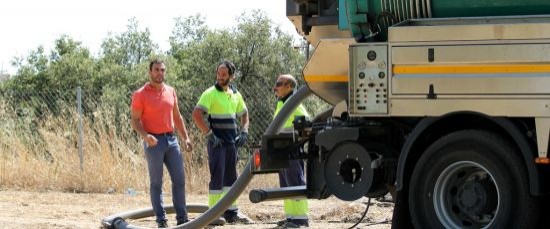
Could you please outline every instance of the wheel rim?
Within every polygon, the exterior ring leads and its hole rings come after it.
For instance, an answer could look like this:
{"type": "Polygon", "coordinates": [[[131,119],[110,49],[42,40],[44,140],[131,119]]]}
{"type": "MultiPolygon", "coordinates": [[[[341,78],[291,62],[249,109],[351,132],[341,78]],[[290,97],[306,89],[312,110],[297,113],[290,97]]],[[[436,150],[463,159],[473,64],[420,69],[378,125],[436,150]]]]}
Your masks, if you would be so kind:
{"type": "Polygon", "coordinates": [[[434,188],[433,202],[435,211],[441,223],[447,228],[486,228],[490,226],[498,211],[500,196],[500,191],[496,183],[492,174],[484,167],[477,163],[469,161],[461,161],[448,166],[439,176],[434,188]]]}

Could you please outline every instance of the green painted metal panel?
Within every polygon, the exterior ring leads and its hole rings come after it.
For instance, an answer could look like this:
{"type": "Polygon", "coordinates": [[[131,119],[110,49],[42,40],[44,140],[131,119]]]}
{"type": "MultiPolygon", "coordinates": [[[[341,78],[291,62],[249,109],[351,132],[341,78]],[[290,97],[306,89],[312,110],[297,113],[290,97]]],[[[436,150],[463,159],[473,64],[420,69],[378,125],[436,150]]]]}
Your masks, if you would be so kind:
{"type": "Polygon", "coordinates": [[[347,19],[347,15],[345,12],[345,0],[338,0],[338,10],[339,8],[338,17],[338,26],[339,30],[348,30],[349,28],[349,23],[347,19]]]}
{"type": "MultiPolygon", "coordinates": [[[[411,0],[339,0],[339,29],[344,30],[349,29],[358,41],[372,40],[372,33],[378,32],[378,40],[385,40],[387,35],[387,27],[398,22],[411,17],[411,0]],[[383,23],[392,18],[390,25],[383,23]],[[383,3],[387,11],[383,11],[383,3]]],[[[458,17],[504,16],[531,15],[535,15],[550,14],[550,0],[430,0],[429,6],[431,7],[431,14],[433,18],[458,17]]],[[[413,4],[418,1],[413,0],[413,4]]],[[[423,0],[418,0],[422,4],[423,0]]]]}
{"type": "Polygon", "coordinates": [[[433,17],[439,18],[442,17],[461,17],[484,16],[501,16],[524,15],[531,15],[550,14],[550,1],[546,0],[432,0],[431,4],[432,8],[433,17]]]}

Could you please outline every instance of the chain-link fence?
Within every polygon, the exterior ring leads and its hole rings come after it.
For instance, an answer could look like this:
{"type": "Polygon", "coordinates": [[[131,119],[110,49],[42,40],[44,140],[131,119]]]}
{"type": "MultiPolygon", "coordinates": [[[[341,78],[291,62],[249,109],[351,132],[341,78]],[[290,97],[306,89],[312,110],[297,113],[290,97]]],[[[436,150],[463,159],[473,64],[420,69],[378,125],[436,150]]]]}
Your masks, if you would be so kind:
{"type": "MultiPolygon", "coordinates": [[[[140,154],[142,150],[141,141],[130,126],[130,104],[132,91],[115,92],[87,91],[81,91],[81,101],[77,101],[77,89],[67,91],[16,91],[0,92],[0,150],[5,157],[23,152],[49,160],[55,160],[54,154],[78,154],[84,152],[83,160],[86,161],[86,156],[102,151],[108,151],[111,155],[120,156],[126,154],[140,154]]],[[[246,159],[249,153],[249,149],[260,144],[261,137],[272,119],[276,101],[270,86],[258,85],[239,88],[247,104],[250,118],[249,141],[240,151],[241,158],[246,159]]],[[[207,88],[189,87],[184,88],[176,88],[180,110],[186,122],[190,137],[195,146],[193,162],[205,163],[205,143],[190,117],[201,93],[207,88]]],[[[312,95],[305,103],[310,113],[315,114],[329,107],[326,103],[312,95]]]]}

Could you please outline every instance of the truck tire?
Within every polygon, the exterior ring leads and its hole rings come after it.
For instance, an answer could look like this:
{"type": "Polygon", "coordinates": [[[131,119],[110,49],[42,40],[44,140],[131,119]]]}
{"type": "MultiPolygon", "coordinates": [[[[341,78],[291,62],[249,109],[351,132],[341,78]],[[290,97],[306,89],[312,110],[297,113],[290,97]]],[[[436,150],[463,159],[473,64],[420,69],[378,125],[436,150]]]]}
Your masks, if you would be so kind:
{"type": "Polygon", "coordinates": [[[431,145],[420,158],[413,172],[409,188],[409,205],[412,222],[416,228],[534,228],[538,218],[538,202],[529,192],[528,178],[525,166],[515,147],[497,134],[480,130],[462,130],[444,136],[431,145]]]}

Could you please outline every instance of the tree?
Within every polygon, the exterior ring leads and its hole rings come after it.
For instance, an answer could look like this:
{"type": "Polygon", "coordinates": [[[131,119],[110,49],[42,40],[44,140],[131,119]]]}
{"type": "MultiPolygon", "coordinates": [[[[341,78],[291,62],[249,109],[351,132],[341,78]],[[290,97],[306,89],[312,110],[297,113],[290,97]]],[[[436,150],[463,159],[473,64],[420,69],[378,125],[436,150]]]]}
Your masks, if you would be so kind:
{"type": "Polygon", "coordinates": [[[25,92],[42,91],[43,88],[47,88],[50,83],[50,78],[47,72],[50,62],[48,57],[45,53],[44,46],[39,46],[33,51],[29,52],[28,57],[16,57],[13,62],[13,64],[18,70],[14,77],[13,77],[5,83],[4,88],[7,90],[25,92]]]}
{"type": "Polygon", "coordinates": [[[197,41],[202,41],[205,37],[209,31],[208,27],[205,25],[205,21],[204,17],[199,14],[185,18],[179,17],[175,19],[175,25],[172,34],[169,38],[171,49],[169,53],[176,57],[176,55],[181,49],[179,48],[187,46],[197,41]]]}
{"type": "Polygon", "coordinates": [[[200,14],[199,14],[185,18],[180,17],[175,19],[175,25],[169,38],[170,48],[168,52],[168,55],[173,57],[176,62],[171,65],[170,70],[171,74],[179,76],[180,79],[184,80],[193,79],[198,75],[203,74],[202,69],[204,64],[202,60],[197,59],[201,57],[198,54],[198,45],[202,43],[207,35],[211,32],[205,24],[204,19],[200,14]]]}
{"type": "Polygon", "coordinates": [[[238,55],[234,61],[238,63],[241,73],[240,83],[249,80],[256,81],[260,78],[274,79],[278,74],[289,73],[300,77],[300,70],[304,59],[302,55],[293,48],[293,40],[291,36],[283,33],[278,26],[274,26],[272,21],[267,17],[263,11],[255,10],[249,14],[245,14],[237,19],[238,23],[235,34],[237,34],[236,45],[238,55]]]}
{"type": "Polygon", "coordinates": [[[158,46],[150,39],[150,32],[148,28],[144,30],[140,31],[138,22],[134,17],[128,20],[127,31],[119,35],[110,36],[104,40],[101,46],[102,60],[118,64],[130,69],[143,62],[148,60],[151,56],[156,55],[154,51],[158,50],[158,46]]]}
{"type": "Polygon", "coordinates": [[[50,73],[51,83],[50,87],[55,88],[59,91],[66,91],[73,94],[77,86],[81,87],[85,90],[93,89],[96,85],[93,83],[96,78],[95,64],[96,60],[90,55],[90,51],[86,48],[82,46],[80,42],[74,40],[67,35],[63,35],[55,41],[55,46],[50,55],[50,66],[47,71],[50,73]]]}

